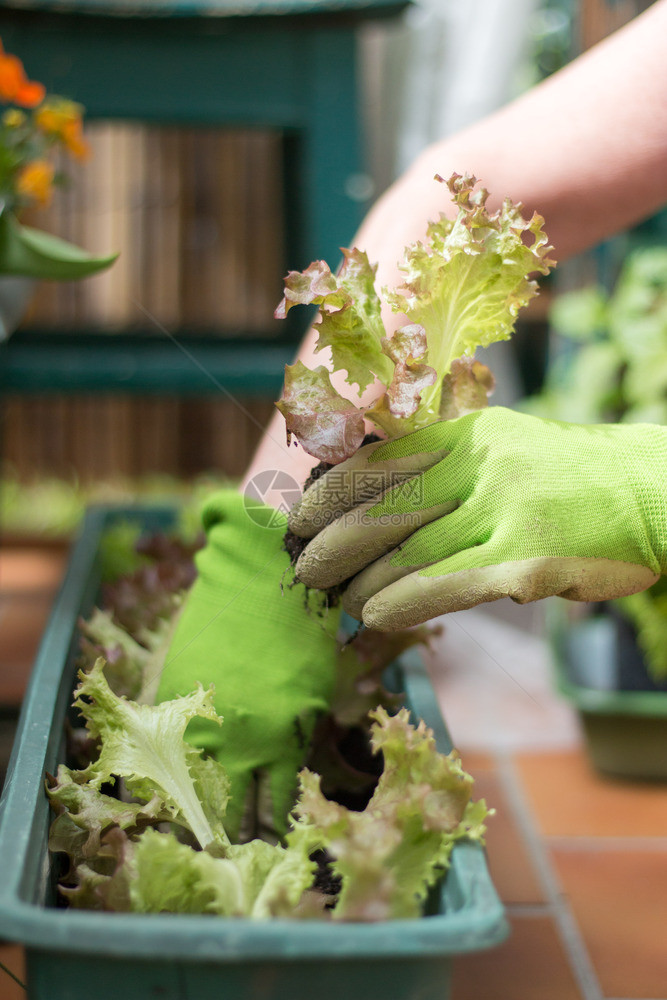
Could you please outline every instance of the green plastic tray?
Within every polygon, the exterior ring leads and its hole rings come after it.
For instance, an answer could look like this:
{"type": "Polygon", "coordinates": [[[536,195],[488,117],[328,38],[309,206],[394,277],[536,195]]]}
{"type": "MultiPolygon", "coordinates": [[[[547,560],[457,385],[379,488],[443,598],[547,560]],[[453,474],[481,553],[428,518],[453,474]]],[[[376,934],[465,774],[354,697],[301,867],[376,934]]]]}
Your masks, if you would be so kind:
{"type": "MultiPolygon", "coordinates": [[[[0,937],[25,944],[29,1000],[151,1000],[338,1000],[341,995],[352,1000],[446,1000],[449,990],[451,956],[497,945],[508,933],[503,909],[489,876],[483,849],[473,844],[459,844],[453,852],[451,868],[430,902],[429,915],[418,920],[362,925],[279,920],[259,922],[205,916],[112,914],[56,908],[55,877],[50,865],[46,842],[50,818],[44,787],[44,771],[53,772],[64,753],[63,725],[73,689],[77,618],[90,612],[99,588],[99,538],[113,521],[138,519],[149,531],[170,524],[174,511],[132,508],[99,508],[89,512],[40,647],[25,701],[0,807],[0,855],[6,860],[0,887],[0,937]]],[[[391,668],[412,712],[433,728],[440,750],[447,752],[452,747],[429,680],[418,656],[407,656],[391,668]]]]}
{"type": "Polygon", "coordinates": [[[571,702],[578,712],[590,761],[600,772],[616,777],[667,782],[667,691],[621,690],[615,684],[619,659],[623,654],[614,620],[605,614],[572,620],[564,601],[555,601],[549,606],[548,625],[558,690],[571,702]]]}

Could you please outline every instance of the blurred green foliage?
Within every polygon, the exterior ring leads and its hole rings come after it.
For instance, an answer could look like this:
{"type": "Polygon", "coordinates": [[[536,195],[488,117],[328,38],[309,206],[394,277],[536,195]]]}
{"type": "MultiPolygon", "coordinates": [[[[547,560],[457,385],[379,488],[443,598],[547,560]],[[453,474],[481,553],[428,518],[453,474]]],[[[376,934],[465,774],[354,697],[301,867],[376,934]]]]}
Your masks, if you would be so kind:
{"type": "Polygon", "coordinates": [[[42,478],[26,483],[10,468],[5,468],[0,489],[0,521],[3,536],[10,541],[12,536],[36,541],[67,540],[77,531],[87,507],[92,504],[118,504],[127,505],[137,502],[174,503],[180,509],[180,533],[188,540],[193,539],[201,529],[200,512],[206,498],[217,489],[235,487],[235,482],[224,476],[212,474],[185,481],[169,476],[155,475],[133,480],[116,479],[83,485],[75,479],[42,478]]]}

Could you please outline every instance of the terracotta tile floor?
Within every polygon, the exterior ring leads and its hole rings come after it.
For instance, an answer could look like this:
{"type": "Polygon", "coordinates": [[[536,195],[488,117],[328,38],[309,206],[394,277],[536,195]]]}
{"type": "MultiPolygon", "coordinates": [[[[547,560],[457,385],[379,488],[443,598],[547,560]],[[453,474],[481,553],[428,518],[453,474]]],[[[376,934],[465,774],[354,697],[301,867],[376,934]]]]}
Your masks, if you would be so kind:
{"type": "MultiPolygon", "coordinates": [[[[498,811],[489,823],[488,858],[493,880],[506,906],[513,932],[506,943],[490,951],[455,959],[450,1000],[667,1000],[667,786],[615,782],[596,775],[588,765],[573,712],[552,691],[546,646],[539,634],[539,617],[534,610],[498,606],[452,615],[428,662],[445,717],[467,768],[477,779],[477,793],[498,811]]],[[[46,617],[65,564],[65,556],[58,551],[5,549],[0,555],[0,714],[10,719],[19,702],[46,617]]],[[[21,978],[23,974],[20,948],[0,944],[0,961],[21,978]]],[[[26,994],[8,977],[0,978],[0,1000],[14,1000],[26,994]]]]}

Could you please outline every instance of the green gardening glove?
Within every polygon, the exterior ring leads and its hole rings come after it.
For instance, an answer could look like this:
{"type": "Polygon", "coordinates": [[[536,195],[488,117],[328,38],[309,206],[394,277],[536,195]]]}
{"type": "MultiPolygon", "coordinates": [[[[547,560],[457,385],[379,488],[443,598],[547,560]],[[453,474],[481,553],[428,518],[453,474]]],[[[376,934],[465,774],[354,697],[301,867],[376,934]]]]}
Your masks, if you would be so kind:
{"type": "Polygon", "coordinates": [[[243,496],[229,490],[214,495],[204,507],[203,521],[208,543],[197,555],[198,576],[185,602],[165,663],[157,695],[158,702],[190,693],[199,681],[206,687],[215,684],[214,705],[224,721],[222,727],[205,719],[192,719],[186,734],[189,741],[214,755],[224,766],[231,781],[231,796],[224,823],[232,840],[284,834],[297,787],[297,777],[317,715],[326,709],[332,689],[337,654],[336,634],[339,615],[332,610],[321,614],[321,594],[309,601],[304,586],[281,586],[290,558],[282,549],[286,517],[265,506],[246,508],[243,496]]]}
{"type": "Polygon", "coordinates": [[[451,421],[435,423],[403,437],[366,446],[318,480],[290,512],[290,528],[310,540],[297,565],[297,576],[309,586],[325,588],[354,576],[344,597],[344,609],[373,629],[393,630],[509,595],[519,604],[556,594],[575,600],[600,601],[633,593],[651,586],[667,568],[667,428],[650,425],[575,425],[529,416],[494,406],[451,421]]]}

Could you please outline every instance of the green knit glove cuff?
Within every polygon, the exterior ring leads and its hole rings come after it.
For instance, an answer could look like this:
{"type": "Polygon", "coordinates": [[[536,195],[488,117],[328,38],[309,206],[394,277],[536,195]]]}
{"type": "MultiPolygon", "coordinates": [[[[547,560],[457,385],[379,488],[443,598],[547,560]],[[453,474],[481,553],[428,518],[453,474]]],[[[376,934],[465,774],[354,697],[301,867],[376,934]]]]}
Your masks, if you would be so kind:
{"type": "Polygon", "coordinates": [[[623,435],[619,437],[619,454],[623,462],[629,482],[633,485],[638,504],[643,514],[650,545],[663,575],[667,573],[667,429],[660,426],[641,424],[623,426],[623,435]]]}

